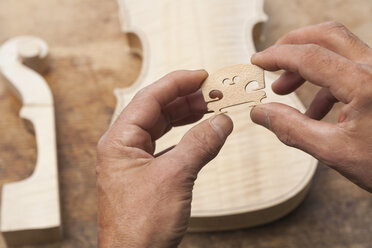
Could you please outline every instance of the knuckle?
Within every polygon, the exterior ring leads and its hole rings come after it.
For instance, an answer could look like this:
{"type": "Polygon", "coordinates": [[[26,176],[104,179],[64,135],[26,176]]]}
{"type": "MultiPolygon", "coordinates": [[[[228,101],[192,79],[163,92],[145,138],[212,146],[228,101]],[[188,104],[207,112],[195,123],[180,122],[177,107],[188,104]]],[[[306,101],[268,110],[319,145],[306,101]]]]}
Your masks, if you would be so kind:
{"type": "Polygon", "coordinates": [[[136,94],[136,96],[140,96],[146,94],[147,90],[148,90],[148,86],[146,87],[145,87],[139,90],[136,94]]]}
{"type": "Polygon", "coordinates": [[[104,166],[100,165],[102,164],[98,162],[95,167],[95,170],[97,179],[101,177],[102,173],[102,170],[104,166]]]}
{"type": "Polygon", "coordinates": [[[98,178],[102,173],[103,168],[104,168],[102,159],[103,155],[99,153],[101,152],[97,149],[97,160],[95,168],[95,170],[97,178],[98,178]]]}
{"type": "Polygon", "coordinates": [[[96,148],[96,163],[95,170],[97,178],[101,175],[104,174],[105,169],[106,171],[106,167],[105,165],[110,159],[110,158],[112,151],[111,146],[109,143],[109,142],[105,136],[106,135],[103,135],[98,142],[96,148]]]}
{"type": "Polygon", "coordinates": [[[293,30],[289,32],[283,36],[278,40],[276,44],[292,43],[300,33],[303,30],[301,29],[295,29],[297,30],[293,30]]]}
{"type": "Polygon", "coordinates": [[[122,112],[126,110],[124,115],[122,117],[120,114],[119,118],[124,118],[128,121],[132,121],[138,117],[140,112],[146,109],[146,106],[150,106],[148,105],[154,106],[158,101],[158,100],[155,95],[153,90],[152,85],[150,85],[143,88],[137,92],[129,103],[124,109],[122,112]]]}
{"type": "Polygon", "coordinates": [[[174,83],[179,78],[183,77],[187,71],[185,70],[176,70],[174,71],[173,71],[167,74],[163,79],[169,81],[169,83],[174,83]]]}
{"type": "Polygon", "coordinates": [[[173,71],[169,73],[164,76],[164,77],[157,81],[157,82],[164,81],[162,80],[169,82],[169,83],[173,83],[176,79],[179,72],[177,71],[173,71]]]}
{"type": "Polygon", "coordinates": [[[280,52],[283,47],[283,45],[279,44],[275,44],[271,46],[262,52],[266,57],[270,57],[275,59],[273,60],[279,60],[280,56],[280,52]]]}
{"type": "Polygon", "coordinates": [[[301,59],[301,62],[306,65],[315,63],[313,61],[318,59],[319,52],[320,54],[323,48],[320,46],[316,44],[306,44],[302,46],[304,47],[304,53],[301,59]]]}
{"type": "Polygon", "coordinates": [[[277,135],[280,141],[289,146],[294,147],[296,146],[296,143],[294,142],[293,135],[293,130],[287,126],[284,127],[283,126],[280,130],[274,131],[277,135]]]}
{"type": "Polygon", "coordinates": [[[132,103],[134,99],[140,99],[144,97],[148,96],[149,87],[151,86],[147,86],[143,88],[138,91],[133,98],[132,103]]]}
{"type": "Polygon", "coordinates": [[[282,46],[281,44],[275,44],[271,46],[261,52],[261,53],[266,55],[267,56],[275,56],[275,55],[282,46]]]}
{"type": "Polygon", "coordinates": [[[361,83],[366,84],[372,84],[372,68],[369,66],[364,65],[360,64],[357,64],[356,66],[356,70],[358,75],[357,76],[361,78],[361,83]]]}
{"type": "Polygon", "coordinates": [[[185,73],[185,70],[177,70],[173,71],[167,74],[167,76],[171,79],[177,78],[177,75],[178,77],[180,73],[181,74],[185,73]]]}
{"type": "Polygon", "coordinates": [[[359,40],[355,35],[346,28],[343,24],[336,21],[332,21],[325,24],[325,29],[327,29],[323,31],[326,33],[328,33],[335,38],[337,38],[337,37],[342,40],[347,42],[348,44],[352,46],[358,42],[359,40]]]}
{"type": "Polygon", "coordinates": [[[305,44],[304,46],[306,51],[309,56],[313,56],[318,54],[322,49],[322,47],[316,44],[305,44]]]}
{"type": "Polygon", "coordinates": [[[354,39],[355,38],[351,32],[341,23],[336,21],[325,22],[321,27],[324,29],[324,33],[326,33],[338,36],[344,39],[347,38],[347,39],[352,38],[354,39]]]}
{"type": "Polygon", "coordinates": [[[107,131],[99,140],[96,147],[97,157],[99,157],[103,156],[106,152],[107,148],[107,144],[106,139],[107,131]]]}
{"type": "Polygon", "coordinates": [[[324,70],[329,70],[329,65],[332,64],[332,65],[339,74],[340,75],[345,74],[345,72],[349,71],[349,68],[351,64],[342,60],[339,60],[331,58],[331,56],[327,54],[324,54],[322,61],[324,65],[324,70]]]}
{"type": "MultiPolygon", "coordinates": [[[[97,162],[101,162],[107,159],[111,158],[118,153],[122,155],[126,155],[125,146],[122,144],[123,142],[122,138],[118,137],[114,137],[116,136],[114,134],[110,134],[108,130],[100,139],[97,144],[96,147],[97,162]]],[[[126,131],[122,133],[125,135],[126,131]]]]}
{"type": "Polygon", "coordinates": [[[349,69],[350,64],[346,62],[343,60],[338,60],[333,57],[331,53],[321,46],[316,44],[307,44],[302,46],[304,46],[304,51],[300,60],[301,65],[307,67],[312,67],[315,65],[313,64],[323,65],[322,70],[328,70],[329,66],[332,65],[335,69],[337,71],[341,73],[343,73],[349,69]]]}
{"type": "Polygon", "coordinates": [[[275,44],[271,46],[267,49],[264,51],[267,52],[272,53],[280,49],[282,46],[281,44],[275,44]]]}
{"type": "Polygon", "coordinates": [[[360,78],[354,82],[355,86],[354,87],[353,94],[355,97],[360,99],[364,101],[365,100],[371,101],[372,91],[372,68],[369,66],[358,64],[356,66],[356,71],[357,75],[355,75],[355,78],[360,78]]]}
{"type": "Polygon", "coordinates": [[[322,24],[321,25],[330,30],[332,30],[336,32],[342,31],[345,32],[343,31],[348,31],[346,27],[341,23],[337,21],[328,21],[330,22],[326,22],[322,24]]]}

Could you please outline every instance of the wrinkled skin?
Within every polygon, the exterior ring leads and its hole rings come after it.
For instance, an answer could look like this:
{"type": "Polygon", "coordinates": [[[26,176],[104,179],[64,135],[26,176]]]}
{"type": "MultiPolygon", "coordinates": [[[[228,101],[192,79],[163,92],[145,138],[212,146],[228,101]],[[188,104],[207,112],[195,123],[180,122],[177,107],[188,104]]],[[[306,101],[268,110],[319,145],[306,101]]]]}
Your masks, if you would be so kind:
{"type": "MultiPolygon", "coordinates": [[[[231,119],[224,115],[218,115],[202,122],[189,130],[176,146],[158,155],[154,155],[155,141],[175,126],[184,125],[198,120],[206,113],[206,105],[199,91],[200,85],[207,76],[206,71],[178,71],[167,75],[138,93],[121,114],[117,120],[101,139],[97,148],[98,226],[98,239],[100,247],[172,247],[177,246],[185,233],[189,221],[193,185],[199,171],[205,164],[216,156],[233,128],[231,119]]],[[[305,114],[285,105],[277,103],[270,103],[257,106],[251,111],[252,120],[274,132],[283,143],[305,151],[336,170],[366,190],[372,192],[372,106],[372,50],[340,24],[332,22],[308,27],[291,32],[280,39],[277,44],[253,56],[252,63],[272,72],[283,68],[285,73],[271,86],[277,94],[288,94],[307,81],[322,87],[305,114]],[[331,109],[334,103],[339,101],[345,104],[339,114],[338,123],[333,124],[320,121],[331,109]]]]}
{"type": "Polygon", "coordinates": [[[335,22],[329,22],[296,30],[289,33],[277,41],[275,45],[251,57],[252,63],[270,71],[285,70],[279,79],[272,84],[273,91],[283,95],[292,92],[303,84],[306,80],[321,87],[305,114],[299,112],[291,107],[277,103],[272,103],[256,106],[251,112],[251,117],[254,122],[264,126],[274,132],[283,143],[300,149],[310,154],[339,172],[356,184],[372,193],[372,50],[342,25],[335,22]],[[334,124],[327,123],[320,121],[331,109],[335,102],[345,103],[338,116],[338,122],[334,124]]]}
{"type": "Polygon", "coordinates": [[[138,93],[124,110],[113,125],[101,139],[97,149],[98,162],[97,169],[98,201],[98,235],[100,247],[172,247],[178,244],[186,231],[190,214],[193,185],[199,171],[205,164],[216,156],[233,127],[231,119],[223,114],[213,117],[200,123],[187,132],[179,143],[174,148],[164,152],[159,156],[154,156],[155,141],[175,126],[183,125],[197,121],[203,116],[207,109],[199,89],[207,75],[206,71],[177,71],[166,76],[138,93]]]}

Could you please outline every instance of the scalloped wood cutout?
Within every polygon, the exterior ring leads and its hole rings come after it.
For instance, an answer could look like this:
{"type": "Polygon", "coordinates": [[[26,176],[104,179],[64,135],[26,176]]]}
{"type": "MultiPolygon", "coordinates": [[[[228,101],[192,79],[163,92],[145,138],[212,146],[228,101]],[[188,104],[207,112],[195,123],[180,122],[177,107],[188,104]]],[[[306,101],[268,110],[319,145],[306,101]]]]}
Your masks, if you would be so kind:
{"type": "Polygon", "coordinates": [[[264,77],[264,73],[262,69],[254,65],[248,64],[243,64],[239,65],[236,65],[223,68],[212,74],[204,81],[201,87],[204,99],[207,104],[208,110],[217,113],[222,113],[222,109],[246,103],[252,103],[256,105],[261,103],[262,99],[266,98],[266,93],[262,90],[265,86],[264,77]]]}
{"type": "Polygon", "coordinates": [[[22,101],[23,105],[20,112],[20,116],[30,121],[33,125],[35,133],[37,148],[37,160],[35,168],[31,176],[23,180],[9,183],[3,185],[1,199],[1,213],[0,228],[6,242],[9,246],[36,244],[51,242],[60,239],[61,235],[60,207],[59,198],[56,142],[53,97],[47,83],[39,74],[45,71],[47,67],[48,47],[46,43],[38,38],[30,36],[20,36],[9,40],[0,47],[0,72],[9,86],[22,101]]]}
{"type": "MultiPolygon", "coordinates": [[[[270,131],[253,123],[250,119],[250,104],[242,104],[228,108],[228,114],[234,122],[234,129],[217,157],[202,169],[194,185],[189,231],[212,231],[233,229],[264,224],[284,216],[295,208],[305,196],[316,168],[316,160],[303,152],[284,145],[270,131]]],[[[141,0],[118,0],[120,9],[122,29],[130,38],[137,34],[141,44],[132,47],[132,52],[141,55],[143,60],[142,69],[138,78],[131,87],[114,90],[118,101],[113,120],[118,116],[121,111],[138,91],[173,70],[186,69],[199,69],[203,68],[212,73],[222,68],[238,64],[250,64],[250,57],[255,51],[252,35],[255,25],[268,19],[263,12],[263,0],[159,0],[155,1],[141,0]]],[[[267,101],[281,102],[303,111],[303,106],[295,94],[284,96],[275,95],[271,89],[272,82],[277,78],[276,74],[265,72],[265,78],[267,101]]],[[[156,142],[156,154],[178,143],[181,138],[193,125],[188,125],[173,129],[156,142]]],[[[211,116],[207,114],[204,119],[211,116]]]]}

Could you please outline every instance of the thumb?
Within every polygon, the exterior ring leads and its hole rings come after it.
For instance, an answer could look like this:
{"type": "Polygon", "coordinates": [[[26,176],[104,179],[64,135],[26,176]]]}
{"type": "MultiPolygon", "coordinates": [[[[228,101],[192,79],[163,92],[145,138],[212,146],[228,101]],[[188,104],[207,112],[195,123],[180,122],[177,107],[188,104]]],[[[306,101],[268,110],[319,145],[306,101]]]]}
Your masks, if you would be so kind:
{"type": "Polygon", "coordinates": [[[296,109],[286,105],[278,103],[266,103],[268,104],[256,105],[251,111],[251,118],[253,122],[263,126],[270,130],[286,145],[298,148],[321,160],[326,161],[333,160],[331,150],[337,149],[343,142],[340,142],[341,135],[341,130],[334,124],[322,122],[314,120],[303,114],[296,109]]]}
{"type": "Polygon", "coordinates": [[[198,124],[188,131],[174,149],[163,155],[168,160],[176,162],[178,167],[186,170],[190,170],[195,177],[203,166],[216,157],[225,142],[225,141],[232,131],[233,127],[232,120],[227,116],[223,114],[219,114],[198,124]]]}

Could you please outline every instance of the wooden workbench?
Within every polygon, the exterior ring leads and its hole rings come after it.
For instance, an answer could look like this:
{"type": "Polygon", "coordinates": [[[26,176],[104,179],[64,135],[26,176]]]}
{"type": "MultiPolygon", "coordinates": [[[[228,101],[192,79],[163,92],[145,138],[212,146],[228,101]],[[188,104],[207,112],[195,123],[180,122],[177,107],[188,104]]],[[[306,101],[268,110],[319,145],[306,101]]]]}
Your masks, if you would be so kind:
{"type": "MultiPolygon", "coordinates": [[[[50,46],[52,59],[50,70],[46,77],[54,96],[56,112],[59,170],[64,238],[63,242],[43,247],[96,247],[96,240],[95,145],[108,126],[115,106],[115,99],[112,93],[114,88],[128,86],[136,80],[141,64],[140,59],[130,54],[127,49],[128,45],[125,35],[120,30],[116,0],[0,0],[0,43],[17,35],[29,34],[38,36],[46,40],[50,46]]],[[[274,223],[261,227],[243,230],[219,233],[187,234],[180,247],[372,247],[372,196],[349,182],[334,171],[320,164],[308,196],[298,209],[286,217],[274,223]]],[[[372,44],[372,2],[367,0],[290,1],[286,0],[266,0],[265,9],[270,19],[263,27],[263,36],[256,43],[259,50],[267,47],[283,34],[292,29],[305,25],[335,19],[344,23],[367,43],[372,44]]],[[[36,157],[34,136],[28,132],[18,114],[21,105],[0,79],[0,184],[25,178],[32,172],[36,157]]],[[[316,90],[314,86],[306,85],[297,91],[300,97],[307,106],[316,90]]],[[[326,118],[330,121],[335,120],[336,116],[335,110],[326,118]]],[[[0,247],[6,247],[1,240],[0,247]]]]}

